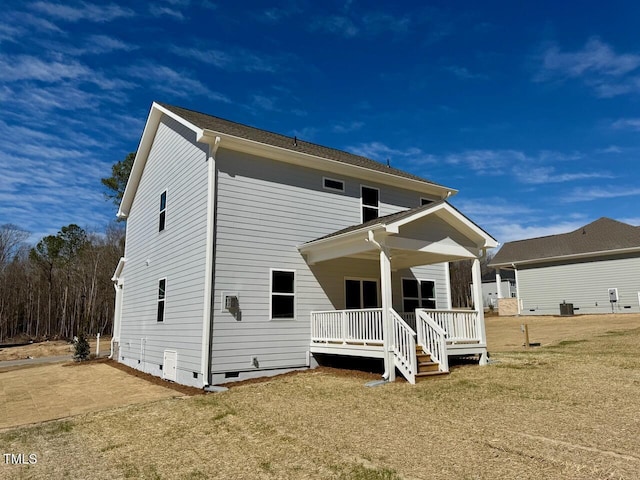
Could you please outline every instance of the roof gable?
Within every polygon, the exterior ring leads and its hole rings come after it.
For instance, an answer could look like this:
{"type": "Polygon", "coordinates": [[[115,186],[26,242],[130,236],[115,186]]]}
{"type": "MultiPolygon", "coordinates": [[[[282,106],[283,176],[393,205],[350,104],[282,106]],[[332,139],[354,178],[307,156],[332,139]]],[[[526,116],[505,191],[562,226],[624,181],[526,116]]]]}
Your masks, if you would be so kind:
{"type": "Polygon", "coordinates": [[[632,249],[640,249],[640,228],[605,217],[603,217],[575,230],[567,233],[510,242],[505,243],[492,260],[489,266],[508,266],[519,263],[533,263],[541,261],[569,257],[591,256],[595,254],[632,249]]]}
{"type": "Polygon", "coordinates": [[[362,156],[300,140],[295,137],[290,137],[180,107],[153,102],[139,146],[130,177],[118,213],[118,217],[126,217],[133,201],[152,143],[162,115],[167,115],[194,131],[199,141],[213,145],[240,150],[244,148],[258,150],[262,153],[269,151],[273,158],[284,161],[295,159],[294,163],[331,172],[336,167],[351,168],[349,175],[358,178],[374,175],[382,184],[386,181],[400,182],[408,188],[431,193],[446,198],[458,191],[413,174],[394,168],[362,156]]]}

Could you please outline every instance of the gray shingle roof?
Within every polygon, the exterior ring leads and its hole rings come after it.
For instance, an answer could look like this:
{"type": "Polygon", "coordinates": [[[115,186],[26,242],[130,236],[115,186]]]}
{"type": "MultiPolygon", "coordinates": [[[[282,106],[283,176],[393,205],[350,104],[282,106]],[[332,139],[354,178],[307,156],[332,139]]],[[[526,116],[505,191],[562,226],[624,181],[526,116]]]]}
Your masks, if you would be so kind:
{"type": "Polygon", "coordinates": [[[319,145],[291,137],[263,130],[213,116],[171,105],[160,103],[158,104],[188,121],[199,128],[254,141],[261,143],[299,152],[356,166],[445,188],[444,186],[423,178],[386,165],[368,158],[343,151],[319,145]]]}
{"type": "Polygon", "coordinates": [[[630,225],[605,217],[599,219],[572,232],[505,243],[488,265],[490,266],[507,265],[560,257],[618,250],[632,248],[640,248],[640,227],[630,225]]]}
{"type": "Polygon", "coordinates": [[[421,210],[425,210],[441,203],[444,203],[444,200],[440,201],[391,214],[379,217],[363,223],[350,226],[305,243],[310,243],[321,240],[337,236],[374,225],[383,225],[408,217],[421,210]]]}

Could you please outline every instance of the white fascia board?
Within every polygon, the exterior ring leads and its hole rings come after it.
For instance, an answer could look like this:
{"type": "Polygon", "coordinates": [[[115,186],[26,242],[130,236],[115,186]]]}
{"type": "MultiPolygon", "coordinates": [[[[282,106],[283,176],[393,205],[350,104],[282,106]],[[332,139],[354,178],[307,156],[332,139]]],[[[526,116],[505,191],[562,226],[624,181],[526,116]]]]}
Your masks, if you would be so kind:
{"type": "Polygon", "coordinates": [[[126,258],[125,257],[121,257],[116,268],[114,273],[111,279],[114,283],[118,281],[122,272],[126,262],[126,258]]]}
{"type": "Polygon", "coordinates": [[[437,196],[443,199],[456,194],[458,190],[443,186],[399,176],[389,173],[373,170],[363,167],[304,153],[298,152],[267,144],[210,130],[203,130],[201,142],[209,143],[212,138],[219,137],[224,139],[225,148],[245,152],[272,159],[315,169],[326,172],[339,173],[359,179],[395,186],[437,196]],[[327,168],[318,168],[323,165],[327,168]],[[314,167],[314,163],[319,165],[314,167]]]}
{"type": "Polygon", "coordinates": [[[354,239],[367,238],[368,231],[372,231],[376,232],[384,229],[384,224],[376,224],[360,228],[341,234],[317,240],[300,245],[297,248],[302,254],[310,252],[312,250],[325,245],[333,246],[339,243],[353,241],[354,239]]]}
{"type": "Polygon", "coordinates": [[[498,242],[480,228],[474,223],[449,204],[443,201],[428,208],[417,212],[407,217],[391,222],[388,227],[388,232],[393,228],[397,229],[400,227],[432,214],[438,215],[446,222],[467,236],[478,244],[478,248],[494,248],[498,246],[498,242]],[[455,220],[459,227],[454,226],[450,219],[455,220]]]}
{"type": "Polygon", "coordinates": [[[117,215],[118,218],[126,218],[128,215],[150,152],[156,132],[163,114],[168,116],[195,132],[198,137],[202,137],[202,129],[199,128],[153,101],[137,151],[136,155],[117,215]]]}
{"type": "Polygon", "coordinates": [[[502,263],[498,264],[489,263],[489,267],[496,269],[514,269],[519,266],[524,266],[533,264],[546,263],[557,261],[573,260],[577,260],[585,258],[590,258],[602,256],[617,255],[629,253],[640,253],[640,247],[631,247],[629,248],[582,253],[578,254],[564,255],[551,257],[539,258],[527,260],[502,263]]]}

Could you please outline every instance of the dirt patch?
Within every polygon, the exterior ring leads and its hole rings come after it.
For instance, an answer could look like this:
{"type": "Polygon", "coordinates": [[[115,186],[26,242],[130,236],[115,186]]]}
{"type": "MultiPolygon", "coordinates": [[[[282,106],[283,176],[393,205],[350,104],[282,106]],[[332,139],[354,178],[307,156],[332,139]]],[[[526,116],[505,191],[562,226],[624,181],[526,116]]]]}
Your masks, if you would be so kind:
{"type": "MultiPolygon", "coordinates": [[[[69,355],[73,355],[73,344],[64,340],[52,340],[14,347],[4,348],[0,349],[0,361],[57,356],[69,355]]],[[[100,352],[109,352],[111,337],[100,337],[100,352]]],[[[89,339],[90,349],[91,353],[95,353],[97,341],[95,337],[89,339]]]]}
{"type": "Polygon", "coordinates": [[[162,378],[146,373],[140,371],[110,359],[107,359],[103,362],[114,368],[127,373],[132,376],[146,381],[149,383],[171,389],[182,394],[191,396],[196,395],[201,395],[207,393],[202,389],[200,389],[183,385],[162,379],[162,378]]]}

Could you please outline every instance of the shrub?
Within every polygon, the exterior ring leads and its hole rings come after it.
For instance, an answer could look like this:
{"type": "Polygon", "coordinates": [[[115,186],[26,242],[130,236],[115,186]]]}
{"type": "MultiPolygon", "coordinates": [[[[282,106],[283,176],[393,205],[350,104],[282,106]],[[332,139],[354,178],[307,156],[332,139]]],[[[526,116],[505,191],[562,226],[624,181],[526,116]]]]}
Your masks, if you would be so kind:
{"type": "Polygon", "coordinates": [[[88,359],[90,355],[90,346],[84,332],[80,332],[74,342],[74,357],[73,355],[75,361],[84,361],[88,359]]]}

